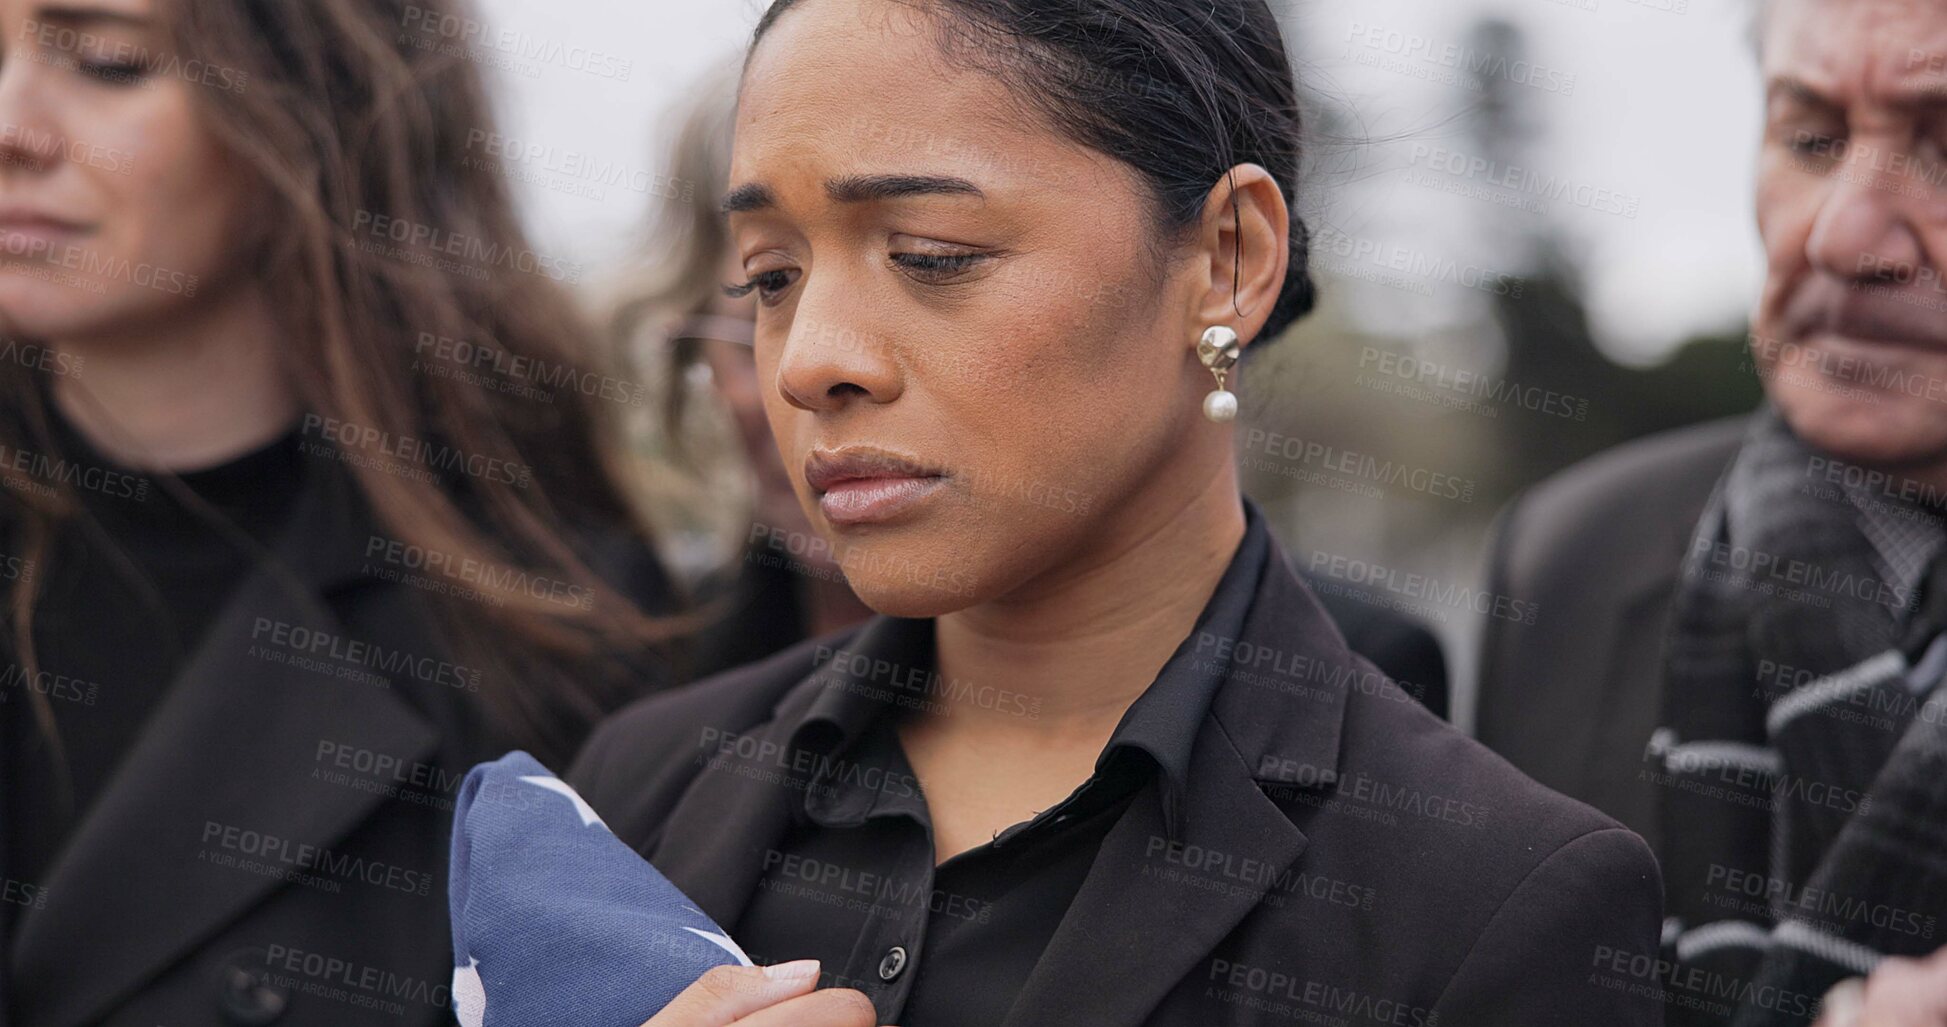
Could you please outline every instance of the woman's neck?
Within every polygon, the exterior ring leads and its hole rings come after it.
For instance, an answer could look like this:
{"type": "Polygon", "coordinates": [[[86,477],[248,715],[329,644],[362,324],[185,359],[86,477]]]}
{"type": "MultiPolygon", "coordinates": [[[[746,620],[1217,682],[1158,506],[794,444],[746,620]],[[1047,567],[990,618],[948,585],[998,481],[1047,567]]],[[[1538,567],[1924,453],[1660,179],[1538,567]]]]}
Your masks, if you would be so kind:
{"type": "Polygon", "coordinates": [[[1198,488],[1174,491],[1175,502],[1132,502],[1130,509],[1143,511],[1111,525],[1103,543],[1041,584],[993,602],[939,617],[936,627],[936,660],[945,680],[992,685],[1022,695],[1037,715],[1025,725],[1016,705],[987,710],[970,701],[945,711],[937,730],[1028,730],[1067,737],[1104,735],[1152,681],[1207,605],[1244,534],[1245,520],[1234,469],[1225,461],[1198,488]]]}
{"type": "Polygon", "coordinates": [[[195,307],[181,315],[112,334],[73,336],[55,342],[57,350],[82,358],[81,373],[55,380],[54,401],[61,415],[105,457],[142,470],[187,471],[215,465],[270,442],[290,427],[298,413],[297,398],[283,365],[282,343],[268,304],[259,291],[249,288],[195,307]]]}

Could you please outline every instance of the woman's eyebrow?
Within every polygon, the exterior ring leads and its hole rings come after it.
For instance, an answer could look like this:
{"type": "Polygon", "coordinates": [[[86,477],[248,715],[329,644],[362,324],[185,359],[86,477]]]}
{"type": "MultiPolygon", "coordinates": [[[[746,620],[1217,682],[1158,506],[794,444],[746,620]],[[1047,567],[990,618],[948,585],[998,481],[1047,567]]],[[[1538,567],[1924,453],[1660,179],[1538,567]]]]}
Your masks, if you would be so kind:
{"type": "Polygon", "coordinates": [[[930,175],[886,174],[845,176],[827,181],[825,187],[828,194],[834,201],[844,203],[868,202],[919,195],[968,195],[984,199],[984,193],[972,182],[958,177],[930,175]]]}
{"type": "MultiPolygon", "coordinates": [[[[876,175],[850,175],[826,180],[825,191],[835,202],[846,203],[868,202],[922,195],[964,195],[985,199],[985,193],[971,181],[953,176],[901,174],[880,174],[876,175]]],[[[728,214],[768,209],[776,204],[775,194],[763,183],[746,183],[730,190],[719,205],[720,214],[728,214]]]]}
{"type": "Polygon", "coordinates": [[[73,26],[97,23],[117,23],[137,27],[146,27],[151,24],[149,18],[133,12],[106,7],[77,4],[55,4],[38,7],[35,12],[37,19],[46,23],[73,26]]]}
{"type": "Polygon", "coordinates": [[[728,191],[719,205],[719,212],[725,215],[767,209],[775,205],[775,197],[769,188],[759,183],[746,183],[728,191]]]}

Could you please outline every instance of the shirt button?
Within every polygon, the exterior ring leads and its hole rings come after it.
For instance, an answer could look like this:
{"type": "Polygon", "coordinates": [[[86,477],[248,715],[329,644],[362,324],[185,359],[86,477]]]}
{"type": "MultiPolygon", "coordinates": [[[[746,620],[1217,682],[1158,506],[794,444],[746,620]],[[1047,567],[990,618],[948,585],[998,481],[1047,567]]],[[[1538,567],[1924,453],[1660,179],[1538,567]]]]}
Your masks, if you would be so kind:
{"type": "Polygon", "coordinates": [[[878,973],[882,980],[889,982],[896,980],[902,973],[908,962],[908,953],[903,947],[895,946],[888,950],[878,967],[878,973]]]}
{"type": "Polygon", "coordinates": [[[286,1011],[289,1003],[289,991],[274,982],[264,967],[263,949],[239,951],[226,959],[218,973],[219,1005],[227,1022],[239,1025],[268,1025],[280,1019],[286,1011]]]}

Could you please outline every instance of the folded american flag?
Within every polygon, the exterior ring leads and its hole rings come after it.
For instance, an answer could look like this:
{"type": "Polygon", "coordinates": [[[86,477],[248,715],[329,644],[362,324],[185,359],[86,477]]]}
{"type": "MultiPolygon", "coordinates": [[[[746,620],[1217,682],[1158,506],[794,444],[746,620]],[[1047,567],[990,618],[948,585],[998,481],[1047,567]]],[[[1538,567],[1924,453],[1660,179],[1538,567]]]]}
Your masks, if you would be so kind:
{"type": "Polygon", "coordinates": [[[452,996],[462,1027],[563,1024],[638,1027],[709,969],[719,965],[751,965],[742,950],[654,867],[616,837],[573,789],[521,750],[471,769],[459,790],[452,836],[449,899],[455,966],[452,996]]]}

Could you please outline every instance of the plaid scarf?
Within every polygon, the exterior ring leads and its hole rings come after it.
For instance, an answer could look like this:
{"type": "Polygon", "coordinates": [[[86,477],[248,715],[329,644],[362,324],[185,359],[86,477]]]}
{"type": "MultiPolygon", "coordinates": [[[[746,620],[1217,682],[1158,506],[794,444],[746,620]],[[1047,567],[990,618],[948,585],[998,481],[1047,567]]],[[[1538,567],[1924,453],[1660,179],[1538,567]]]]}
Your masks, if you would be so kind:
{"type": "Polygon", "coordinates": [[[1923,584],[1929,607],[1916,616],[1920,590],[1890,574],[1862,519],[1914,518],[1920,538],[1938,536],[1937,520],[1890,497],[1838,484],[1859,476],[1803,445],[1772,410],[1761,414],[1711,498],[1685,560],[1668,642],[1661,725],[1646,750],[1643,774],[1658,785],[1667,898],[1665,986],[1670,1024],[1802,1025],[1812,1023],[1825,990],[1842,977],[1866,973],[1885,955],[1931,952],[1936,918],[1947,901],[1940,841],[1947,804],[1942,709],[1925,695],[1940,680],[1947,647],[1933,648],[1947,612],[1947,565],[1937,559],[1923,584]]]}

